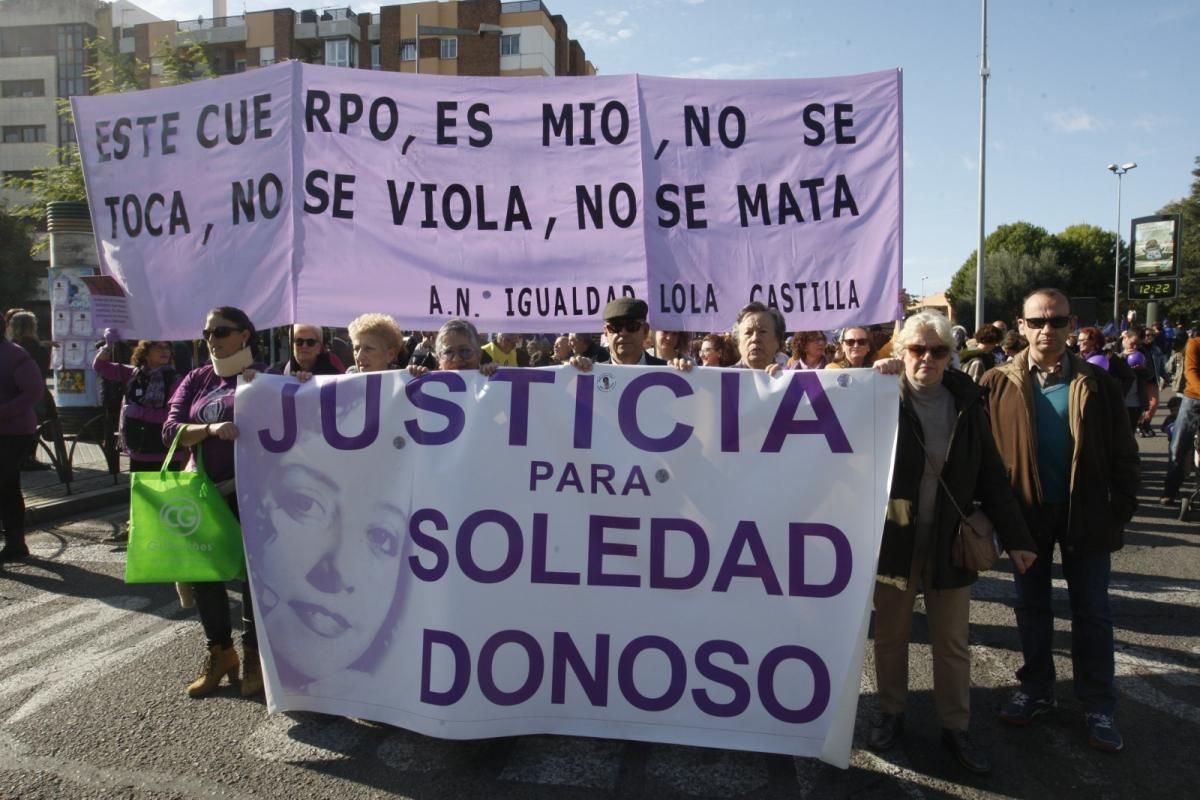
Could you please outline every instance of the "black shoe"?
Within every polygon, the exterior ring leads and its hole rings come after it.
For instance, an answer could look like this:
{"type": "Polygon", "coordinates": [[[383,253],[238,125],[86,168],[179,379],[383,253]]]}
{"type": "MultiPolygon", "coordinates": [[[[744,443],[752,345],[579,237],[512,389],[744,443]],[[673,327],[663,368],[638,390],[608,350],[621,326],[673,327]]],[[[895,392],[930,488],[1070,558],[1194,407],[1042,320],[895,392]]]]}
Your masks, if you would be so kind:
{"type": "Polygon", "coordinates": [[[0,551],[0,563],[5,563],[21,561],[28,557],[30,553],[26,545],[5,545],[0,551]]]}
{"type": "Polygon", "coordinates": [[[904,722],[904,713],[895,714],[883,712],[875,720],[868,735],[867,745],[871,750],[880,752],[890,749],[903,734],[904,722]]]}
{"type": "Polygon", "coordinates": [[[975,745],[967,731],[943,729],[942,736],[942,742],[952,753],[960,765],[971,772],[980,775],[991,774],[991,763],[982,749],[975,745]]]}
{"type": "Polygon", "coordinates": [[[42,471],[51,469],[51,465],[45,464],[34,459],[27,459],[22,463],[21,470],[24,471],[42,471]]]}

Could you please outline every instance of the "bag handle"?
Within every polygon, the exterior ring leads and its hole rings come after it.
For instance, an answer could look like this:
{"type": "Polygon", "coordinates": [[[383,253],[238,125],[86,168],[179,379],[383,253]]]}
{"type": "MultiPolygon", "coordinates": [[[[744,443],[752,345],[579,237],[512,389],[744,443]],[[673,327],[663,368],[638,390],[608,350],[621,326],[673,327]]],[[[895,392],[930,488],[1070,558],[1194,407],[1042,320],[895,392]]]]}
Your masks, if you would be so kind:
{"type": "MultiPolygon", "coordinates": [[[[957,502],[942,477],[941,472],[935,470],[936,477],[942,489],[960,517],[960,520],[965,523],[967,520],[967,516],[957,502]]],[[[920,445],[927,462],[932,470],[934,465],[927,449],[924,441],[916,427],[913,427],[913,433],[920,445]]]]}
{"type": "MultiPolygon", "coordinates": [[[[167,452],[160,470],[160,475],[165,476],[172,461],[175,452],[180,443],[181,438],[184,432],[185,425],[180,425],[174,438],[167,452]]],[[[192,449],[198,472],[204,473],[204,468],[202,454],[202,449],[198,442],[192,449]]]]}

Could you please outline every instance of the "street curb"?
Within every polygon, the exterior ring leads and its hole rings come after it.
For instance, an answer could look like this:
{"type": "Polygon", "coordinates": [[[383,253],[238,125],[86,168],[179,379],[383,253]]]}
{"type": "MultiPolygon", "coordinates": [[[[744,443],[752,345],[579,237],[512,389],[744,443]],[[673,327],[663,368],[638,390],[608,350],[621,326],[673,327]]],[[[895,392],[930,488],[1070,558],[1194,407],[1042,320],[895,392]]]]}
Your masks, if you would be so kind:
{"type": "Polygon", "coordinates": [[[128,485],[118,485],[75,495],[72,495],[36,506],[27,507],[25,515],[26,526],[30,527],[43,524],[90,511],[122,504],[128,504],[130,488],[128,485]]]}

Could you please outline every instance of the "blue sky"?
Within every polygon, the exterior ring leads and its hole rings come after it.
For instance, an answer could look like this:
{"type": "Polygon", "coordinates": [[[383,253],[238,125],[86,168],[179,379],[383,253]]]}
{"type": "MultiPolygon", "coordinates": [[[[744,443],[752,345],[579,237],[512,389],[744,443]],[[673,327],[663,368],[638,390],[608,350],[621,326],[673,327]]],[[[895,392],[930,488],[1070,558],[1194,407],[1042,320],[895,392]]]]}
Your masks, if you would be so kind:
{"type": "MultiPolygon", "coordinates": [[[[803,0],[647,0],[643,1],[543,0],[551,13],[565,16],[571,36],[580,40],[593,64],[605,75],[632,73],[712,78],[820,77],[901,67],[904,71],[905,165],[905,286],[914,293],[941,291],[976,245],[978,200],[980,4],[977,0],[842,0],[820,3],[803,0]]],[[[1195,0],[1143,0],[1138,4],[1108,0],[990,2],[986,229],[1023,219],[1057,232],[1080,221],[1112,230],[1116,223],[1116,178],[1105,169],[1108,163],[1139,163],[1122,181],[1122,233],[1127,237],[1130,217],[1149,214],[1189,191],[1194,159],[1200,152],[1200,3],[1195,0]]],[[[211,1],[147,0],[138,4],[166,20],[211,16],[211,1]]],[[[282,2],[228,0],[229,14],[282,7],[282,2]]],[[[334,4],[301,1],[289,4],[296,10],[334,4]]],[[[350,2],[355,11],[377,11],[378,4],[350,2]]]]}

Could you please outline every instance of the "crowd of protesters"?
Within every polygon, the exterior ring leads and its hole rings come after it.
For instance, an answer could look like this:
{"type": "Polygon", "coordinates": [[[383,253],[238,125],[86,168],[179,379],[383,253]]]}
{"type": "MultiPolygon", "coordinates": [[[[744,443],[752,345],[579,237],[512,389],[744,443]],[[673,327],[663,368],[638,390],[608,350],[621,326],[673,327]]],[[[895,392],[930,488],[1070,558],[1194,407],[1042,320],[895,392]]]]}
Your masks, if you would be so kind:
{"type": "MultiPolygon", "coordinates": [[[[851,325],[838,331],[792,331],[780,311],[755,302],[741,309],[728,332],[651,331],[645,301],[621,297],[605,307],[603,333],[567,332],[552,337],[501,333],[485,339],[467,320],[450,320],[438,331],[404,332],[390,315],[365,313],[340,330],[299,323],[291,327],[286,356],[271,366],[260,355],[269,340],[238,307],[215,308],[206,316],[195,369],[179,368],[176,348],[166,341],[139,341],[126,365],[115,358],[120,332],[108,331],[93,363],[98,374],[121,389],[120,441],[132,470],[157,469],[172,438],[201,453],[208,472],[237,514],[233,451],[238,433],[233,400],[237,383],[265,371],[307,381],[311,376],[404,369],[416,377],[431,371],[572,366],[586,372],[596,364],[757,369],[776,377],[791,370],[872,368],[900,379],[899,434],[875,590],[875,663],[882,710],[868,734],[868,746],[885,751],[904,734],[909,638],[915,597],[923,594],[930,625],[936,710],[946,746],[963,767],[979,774],[991,770],[986,754],[969,736],[969,588],[978,575],[953,559],[953,542],[962,518],[979,505],[996,526],[998,542],[1010,555],[1016,593],[1016,620],[1024,658],[1018,688],[999,712],[1003,721],[1023,727],[1055,706],[1050,577],[1055,544],[1059,547],[1071,602],[1075,694],[1085,709],[1089,745],[1110,752],[1124,747],[1115,720],[1112,620],[1107,606],[1110,559],[1135,508],[1139,465],[1135,435],[1150,436],[1161,388],[1174,390],[1170,466],[1161,502],[1176,501],[1200,426],[1200,329],[1168,324],[1141,328],[1131,316],[1120,335],[1091,327],[1076,328],[1066,296],[1051,288],[1031,292],[1012,331],[1001,320],[970,332],[934,312],[919,312],[901,323],[851,325]]],[[[19,470],[34,445],[49,363],[25,312],[5,316],[9,335],[0,344],[0,503],[6,539],[0,562],[26,558],[19,470]]],[[[244,696],[263,690],[249,585],[242,585],[243,650],[237,655],[225,584],[181,586],[181,599],[196,605],[209,651],[200,674],[186,689],[193,698],[213,693],[223,679],[238,680],[244,696]]]]}

